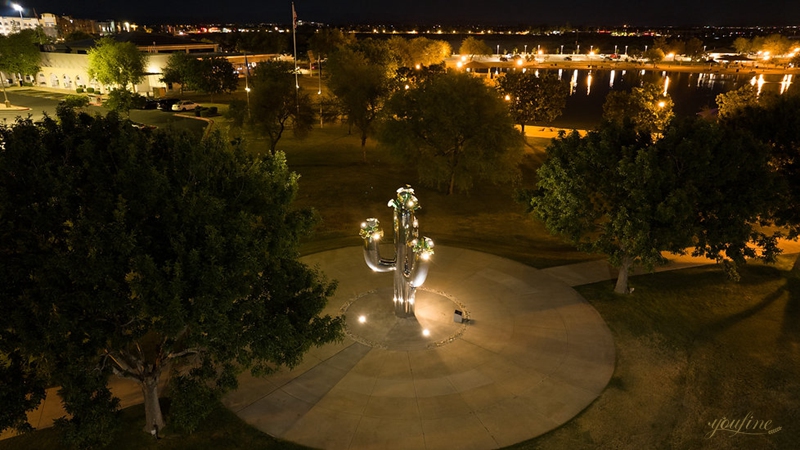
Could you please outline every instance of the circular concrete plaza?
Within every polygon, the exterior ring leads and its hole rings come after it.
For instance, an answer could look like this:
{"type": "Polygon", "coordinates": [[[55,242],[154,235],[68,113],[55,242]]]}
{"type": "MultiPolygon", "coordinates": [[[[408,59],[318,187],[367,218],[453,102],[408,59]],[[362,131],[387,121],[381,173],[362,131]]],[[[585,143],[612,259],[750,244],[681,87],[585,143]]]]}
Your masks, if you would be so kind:
{"type": "Polygon", "coordinates": [[[427,281],[417,292],[415,318],[396,319],[392,302],[392,273],[372,273],[364,263],[361,247],[352,247],[310,255],[302,260],[340,283],[325,313],[346,316],[347,334],[343,342],[310,350],[299,367],[264,378],[242,375],[239,389],[225,397],[224,402],[244,420],[271,435],[311,447],[326,449],[489,449],[503,447],[539,436],[569,421],[600,395],[613,373],[615,357],[611,333],[598,313],[579,294],[562,282],[531,267],[496,256],[457,248],[437,246],[427,281]],[[457,309],[467,321],[455,322],[457,309]]]}

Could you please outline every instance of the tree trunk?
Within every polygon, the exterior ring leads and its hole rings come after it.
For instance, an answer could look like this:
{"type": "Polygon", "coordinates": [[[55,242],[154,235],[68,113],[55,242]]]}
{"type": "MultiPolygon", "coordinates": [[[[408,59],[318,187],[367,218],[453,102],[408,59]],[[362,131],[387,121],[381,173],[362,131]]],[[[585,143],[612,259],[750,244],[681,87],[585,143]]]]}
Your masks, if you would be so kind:
{"type": "Polygon", "coordinates": [[[146,378],[142,383],[142,388],[145,405],[145,425],[143,429],[146,433],[152,433],[155,429],[158,433],[165,426],[159,400],[159,375],[154,375],[146,378]]]}
{"type": "Polygon", "coordinates": [[[2,78],[0,78],[0,82],[2,85],[3,92],[4,98],[4,103],[7,108],[10,107],[10,102],[8,99],[6,91],[5,81],[5,77],[6,75],[2,72],[0,72],[0,76],[2,76],[2,78]]]}
{"type": "Polygon", "coordinates": [[[363,162],[366,163],[367,161],[365,143],[366,145],[367,136],[366,132],[362,132],[361,141],[361,145],[363,158],[363,162]]]}
{"type": "Polygon", "coordinates": [[[622,263],[619,269],[619,273],[614,291],[616,293],[622,294],[626,294],[630,293],[628,286],[628,280],[629,270],[633,262],[633,258],[626,256],[622,258],[622,263]]]}

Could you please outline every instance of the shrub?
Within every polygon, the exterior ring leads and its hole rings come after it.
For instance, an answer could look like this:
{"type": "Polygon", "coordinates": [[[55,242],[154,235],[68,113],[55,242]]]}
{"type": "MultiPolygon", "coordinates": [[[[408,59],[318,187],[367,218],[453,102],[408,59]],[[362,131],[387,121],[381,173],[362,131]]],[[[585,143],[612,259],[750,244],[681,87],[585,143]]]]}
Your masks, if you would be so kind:
{"type": "Polygon", "coordinates": [[[96,90],[92,87],[88,87],[86,90],[87,93],[94,93],[95,91],[96,90]]]}
{"type": "Polygon", "coordinates": [[[80,93],[79,94],[84,92],[84,88],[82,87],[77,87],[76,89],[76,93],[80,93]]]}

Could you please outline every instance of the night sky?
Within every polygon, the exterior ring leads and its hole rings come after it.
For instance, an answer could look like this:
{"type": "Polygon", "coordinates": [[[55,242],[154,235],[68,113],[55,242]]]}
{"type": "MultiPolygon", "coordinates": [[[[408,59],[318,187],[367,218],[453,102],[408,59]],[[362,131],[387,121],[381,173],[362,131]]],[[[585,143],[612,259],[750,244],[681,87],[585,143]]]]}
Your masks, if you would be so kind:
{"type": "MultiPolygon", "coordinates": [[[[453,25],[474,24],[497,25],[595,25],[614,26],[626,24],[639,26],[692,25],[800,25],[800,0],[705,0],[654,0],[648,7],[644,2],[616,0],[556,0],[538,2],[519,0],[400,0],[391,2],[384,0],[296,0],[295,5],[300,20],[333,24],[434,24],[453,25]]],[[[100,20],[110,19],[145,23],[291,23],[291,1],[241,0],[229,2],[216,0],[20,0],[27,16],[48,12],[80,18],[100,20]]],[[[17,15],[7,0],[0,4],[0,15],[17,15]]]]}

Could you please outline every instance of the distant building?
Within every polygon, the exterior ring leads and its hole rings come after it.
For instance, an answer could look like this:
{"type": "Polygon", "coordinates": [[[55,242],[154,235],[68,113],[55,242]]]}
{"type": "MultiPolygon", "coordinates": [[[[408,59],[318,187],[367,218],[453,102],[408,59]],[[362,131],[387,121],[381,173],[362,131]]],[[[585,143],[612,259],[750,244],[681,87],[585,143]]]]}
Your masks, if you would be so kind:
{"type": "MultiPolygon", "coordinates": [[[[160,96],[173,88],[160,81],[164,68],[171,53],[182,52],[201,55],[218,53],[219,49],[217,44],[199,42],[186,38],[137,32],[113,34],[109,37],[120,42],[130,42],[136,45],[140,51],[148,54],[145,80],[135,87],[135,91],[143,95],[160,96]]],[[[34,81],[37,86],[73,90],[79,87],[92,88],[97,92],[106,93],[106,88],[88,76],[88,52],[97,42],[93,39],[68,42],[46,46],[47,51],[42,52],[41,67],[34,81]]]]}
{"type": "Polygon", "coordinates": [[[36,29],[40,24],[39,19],[35,18],[22,18],[18,16],[0,16],[0,34],[7,36],[7,35],[29,29],[36,29]]]}

